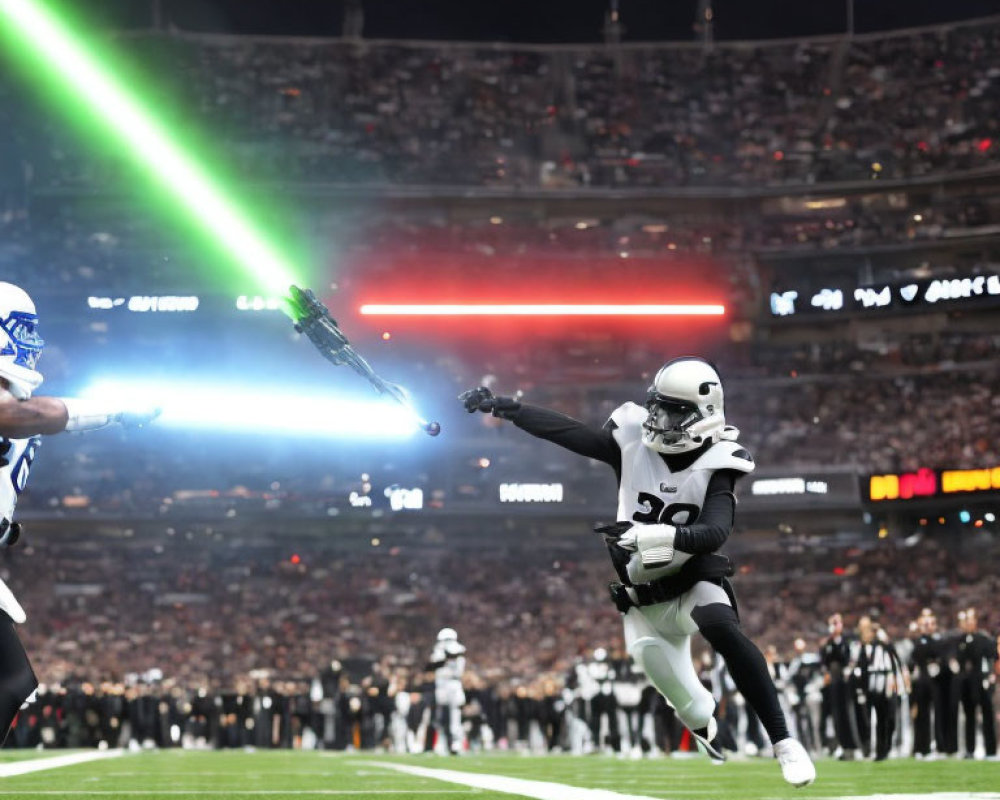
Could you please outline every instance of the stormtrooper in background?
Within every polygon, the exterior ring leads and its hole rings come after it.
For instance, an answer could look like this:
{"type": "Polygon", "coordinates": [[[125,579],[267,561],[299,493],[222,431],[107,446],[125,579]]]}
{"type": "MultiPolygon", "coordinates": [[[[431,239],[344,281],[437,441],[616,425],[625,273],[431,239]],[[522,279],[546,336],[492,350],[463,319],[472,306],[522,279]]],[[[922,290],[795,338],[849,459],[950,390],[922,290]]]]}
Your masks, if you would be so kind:
{"type": "Polygon", "coordinates": [[[797,737],[810,752],[821,753],[821,741],[818,735],[823,683],[823,665],[818,652],[810,651],[805,640],[799,636],[793,643],[794,655],[788,666],[786,694],[794,715],[797,737]]]}
{"type": "MultiPolygon", "coordinates": [[[[35,396],[34,392],[42,383],[44,376],[34,368],[45,344],[38,332],[38,318],[34,303],[26,292],[13,284],[0,281],[0,547],[12,547],[21,536],[21,526],[13,519],[17,501],[25,486],[43,436],[68,431],[89,431],[116,423],[129,427],[137,427],[149,422],[159,413],[157,409],[127,407],[112,400],[105,401],[35,396]]],[[[35,690],[38,683],[14,626],[25,622],[26,614],[6,584],[0,580],[0,740],[2,744],[21,705],[35,690]]]]}
{"type": "Polygon", "coordinates": [[[448,752],[455,755],[461,753],[464,737],[461,711],[466,701],[462,680],[466,664],[465,654],[466,649],[458,640],[457,632],[451,628],[444,628],[439,631],[427,669],[434,670],[436,715],[436,725],[438,732],[438,741],[435,749],[440,753],[446,739],[448,752]]]}
{"type": "Polygon", "coordinates": [[[609,661],[606,649],[601,646],[594,650],[592,659],[584,664],[589,688],[589,718],[591,729],[591,737],[597,751],[616,752],[620,750],[620,738],[617,701],[614,691],[615,687],[616,673],[609,661]]]}

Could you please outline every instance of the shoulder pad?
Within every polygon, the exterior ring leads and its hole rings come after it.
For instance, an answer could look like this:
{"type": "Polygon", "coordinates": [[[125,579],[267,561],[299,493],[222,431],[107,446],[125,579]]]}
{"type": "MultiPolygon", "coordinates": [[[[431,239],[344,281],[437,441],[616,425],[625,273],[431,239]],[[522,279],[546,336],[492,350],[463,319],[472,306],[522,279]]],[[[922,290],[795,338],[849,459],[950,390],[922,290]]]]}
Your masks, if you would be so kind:
{"type": "Polygon", "coordinates": [[[649,415],[644,408],[633,402],[627,402],[616,408],[608,420],[616,426],[620,428],[632,425],[641,425],[649,415]]]}
{"type": "Polygon", "coordinates": [[[730,469],[745,473],[754,471],[755,465],[752,457],[745,447],[738,442],[728,441],[719,441],[711,447],[695,462],[694,467],[700,469],[717,470],[730,469]]]}

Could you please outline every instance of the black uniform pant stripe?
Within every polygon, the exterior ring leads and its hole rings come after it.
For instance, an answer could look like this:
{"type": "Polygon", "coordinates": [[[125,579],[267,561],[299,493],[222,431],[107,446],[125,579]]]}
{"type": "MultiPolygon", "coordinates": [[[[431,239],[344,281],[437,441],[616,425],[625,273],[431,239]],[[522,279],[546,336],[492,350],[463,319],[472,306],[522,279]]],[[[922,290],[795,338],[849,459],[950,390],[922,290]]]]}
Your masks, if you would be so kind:
{"type": "Polygon", "coordinates": [[[722,602],[695,608],[690,614],[702,635],[725,660],[736,687],[757,714],[773,744],[790,736],[778,698],[777,691],[768,671],[767,664],[760,650],[741,630],[735,610],[722,602]]]}

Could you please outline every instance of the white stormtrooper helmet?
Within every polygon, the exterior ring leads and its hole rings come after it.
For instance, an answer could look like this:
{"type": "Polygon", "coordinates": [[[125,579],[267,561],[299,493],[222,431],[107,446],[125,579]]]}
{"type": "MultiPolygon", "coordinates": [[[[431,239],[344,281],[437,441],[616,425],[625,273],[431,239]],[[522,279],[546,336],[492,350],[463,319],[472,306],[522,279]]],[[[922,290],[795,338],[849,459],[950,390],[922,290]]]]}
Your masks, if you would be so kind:
{"type": "Polygon", "coordinates": [[[666,363],[658,372],[649,388],[645,405],[649,413],[643,425],[643,444],[656,451],[668,455],[684,453],[699,448],[707,441],[718,441],[726,427],[723,402],[723,390],[720,376],[711,364],[699,357],[682,357],[666,363]]]}
{"type": "Polygon", "coordinates": [[[447,627],[440,630],[437,635],[437,641],[442,642],[457,641],[458,637],[457,632],[452,628],[447,627]]]}

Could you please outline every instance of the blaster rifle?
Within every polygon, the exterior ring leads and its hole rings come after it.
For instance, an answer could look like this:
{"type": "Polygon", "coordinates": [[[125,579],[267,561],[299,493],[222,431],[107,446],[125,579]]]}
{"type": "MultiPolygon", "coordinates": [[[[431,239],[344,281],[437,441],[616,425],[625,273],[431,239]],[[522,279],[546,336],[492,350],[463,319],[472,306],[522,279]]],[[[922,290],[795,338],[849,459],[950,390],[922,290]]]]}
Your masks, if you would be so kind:
{"type": "Polygon", "coordinates": [[[312,290],[303,290],[293,284],[289,291],[289,299],[296,330],[306,336],[314,345],[323,357],[335,365],[346,365],[363,378],[380,394],[387,395],[408,411],[421,428],[429,435],[437,436],[441,429],[440,423],[422,418],[403,387],[379,376],[370,365],[353,347],[326,306],[318,300],[312,290]]]}

